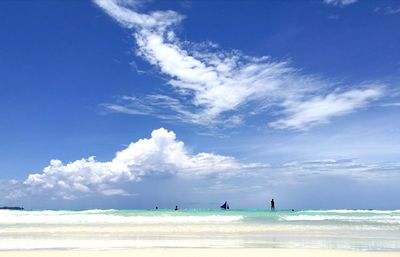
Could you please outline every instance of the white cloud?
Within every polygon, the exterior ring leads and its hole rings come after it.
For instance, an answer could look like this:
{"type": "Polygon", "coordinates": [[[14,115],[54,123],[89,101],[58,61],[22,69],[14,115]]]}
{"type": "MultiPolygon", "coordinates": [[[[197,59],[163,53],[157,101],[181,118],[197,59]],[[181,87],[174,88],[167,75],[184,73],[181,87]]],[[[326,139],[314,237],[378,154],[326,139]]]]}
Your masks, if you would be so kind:
{"type": "Polygon", "coordinates": [[[378,7],[374,10],[376,13],[380,13],[384,15],[389,15],[400,14],[400,8],[394,8],[390,6],[386,6],[388,7],[380,8],[382,7],[378,7]]]}
{"type": "Polygon", "coordinates": [[[356,3],[357,2],[359,1],[357,0],[324,0],[322,1],[326,4],[337,6],[337,5],[344,6],[356,3]]]}
{"type": "MultiPolygon", "coordinates": [[[[316,177],[338,177],[363,181],[388,181],[397,180],[400,175],[400,163],[364,163],[349,159],[328,159],[304,161],[293,161],[271,165],[256,163],[242,163],[232,157],[207,153],[189,154],[185,148],[183,142],[176,140],[175,134],[164,129],[153,130],[151,138],[141,139],[131,144],[125,149],[117,153],[115,157],[109,162],[103,162],[97,161],[93,158],[84,159],[64,164],[57,160],[53,160],[41,173],[31,175],[22,183],[15,180],[7,181],[0,181],[0,194],[4,202],[12,203],[35,196],[45,196],[49,199],[57,200],[59,199],[70,200],[87,196],[140,196],[144,187],[134,187],[144,178],[152,178],[143,183],[151,182],[157,177],[164,180],[166,176],[173,176],[186,184],[189,180],[201,182],[192,189],[198,191],[204,190],[204,184],[208,191],[229,193],[234,192],[245,192],[262,190],[266,185],[270,186],[275,185],[283,186],[306,183],[316,177]]],[[[160,188],[161,193],[167,188],[160,188]]]]}
{"type": "Polygon", "coordinates": [[[398,14],[400,13],[400,8],[395,8],[387,7],[386,9],[385,7],[384,13],[385,15],[389,15],[398,14]]]}
{"type": "Polygon", "coordinates": [[[270,123],[271,126],[277,128],[305,129],[310,126],[317,124],[329,122],[330,119],[335,116],[340,116],[357,110],[366,106],[368,102],[380,97],[384,92],[378,87],[372,87],[368,89],[358,90],[352,90],[340,93],[331,93],[325,96],[317,96],[305,101],[300,102],[294,101],[288,101],[284,103],[285,107],[284,112],[286,112],[288,116],[282,119],[270,123]]]}
{"type": "MultiPolygon", "coordinates": [[[[137,44],[137,54],[153,65],[159,68],[160,72],[169,78],[168,83],[171,89],[168,95],[147,95],[144,100],[140,100],[136,97],[126,97],[122,99],[123,103],[106,104],[102,105],[109,111],[138,115],[152,115],[162,119],[172,119],[209,126],[229,126],[241,124],[247,115],[258,111],[248,112],[247,107],[255,105],[262,107],[257,109],[265,111],[269,107],[288,108],[282,113],[292,115],[292,106],[286,103],[296,102],[300,104],[311,95],[318,95],[335,86],[327,81],[312,75],[305,75],[284,61],[275,61],[268,57],[253,57],[247,56],[236,50],[230,51],[223,51],[216,45],[208,42],[200,44],[179,41],[173,30],[175,26],[183,20],[184,16],[172,11],[158,11],[147,14],[142,14],[119,1],[96,0],[95,3],[123,26],[133,30],[133,35],[137,44]]],[[[332,105],[329,115],[324,115],[323,119],[327,119],[352,112],[358,108],[359,102],[351,103],[352,100],[357,101],[359,99],[348,97],[347,101],[349,109],[345,111],[332,105]],[[350,110],[351,106],[356,107],[350,110]]],[[[306,124],[306,119],[301,123],[308,126],[322,123],[310,118],[310,123],[306,124]]],[[[353,90],[342,92],[343,96],[352,94],[353,90]]],[[[365,106],[369,100],[375,99],[371,97],[363,101],[365,106]]],[[[343,4],[350,4],[350,0],[342,0],[343,4]]],[[[361,94],[371,92],[367,88],[365,93],[358,89],[361,94]]],[[[277,128],[283,128],[291,126],[273,126],[277,128]]],[[[314,107],[305,101],[309,108],[314,107]]]]}
{"type": "Polygon", "coordinates": [[[279,174],[289,177],[298,176],[296,177],[305,176],[333,176],[358,179],[359,180],[388,180],[397,179],[400,174],[400,163],[366,163],[360,162],[350,159],[323,159],[325,160],[301,161],[294,161],[285,163],[274,167],[274,168],[282,172],[279,174]]]}
{"type": "Polygon", "coordinates": [[[100,193],[106,196],[129,196],[130,194],[125,191],[126,190],[115,188],[107,188],[109,189],[104,189],[100,191],[100,193]]]}
{"type": "Polygon", "coordinates": [[[104,162],[98,161],[93,157],[85,158],[64,164],[59,160],[52,160],[49,165],[40,173],[30,175],[24,182],[32,193],[52,192],[54,198],[72,199],[81,195],[86,195],[90,193],[99,193],[105,195],[129,195],[125,191],[118,187],[119,184],[131,181],[139,181],[146,176],[169,175],[184,177],[225,176],[233,176],[239,174],[247,169],[259,168],[265,166],[260,164],[245,164],[238,161],[232,157],[203,152],[195,155],[188,154],[183,142],[177,140],[174,132],[161,128],[153,131],[150,138],[141,139],[136,142],[132,143],[125,149],[116,153],[115,157],[110,162],[104,162]]]}
{"type": "MultiPolygon", "coordinates": [[[[314,180],[321,181],[325,178],[342,178],[359,182],[370,182],[397,181],[400,176],[400,163],[368,163],[362,162],[352,159],[319,159],[321,160],[293,161],[282,163],[278,163],[265,168],[256,173],[251,173],[241,179],[239,183],[233,180],[217,181],[211,181],[207,186],[207,192],[229,193],[233,193],[255,192],[259,191],[264,192],[270,188],[286,188],[292,185],[307,184],[314,180]]],[[[204,188],[198,188],[197,191],[204,191],[204,188]]]]}
{"type": "Polygon", "coordinates": [[[400,107],[400,102],[392,102],[390,103],[384,103],[379,106],[386,107],[400,107]]]}

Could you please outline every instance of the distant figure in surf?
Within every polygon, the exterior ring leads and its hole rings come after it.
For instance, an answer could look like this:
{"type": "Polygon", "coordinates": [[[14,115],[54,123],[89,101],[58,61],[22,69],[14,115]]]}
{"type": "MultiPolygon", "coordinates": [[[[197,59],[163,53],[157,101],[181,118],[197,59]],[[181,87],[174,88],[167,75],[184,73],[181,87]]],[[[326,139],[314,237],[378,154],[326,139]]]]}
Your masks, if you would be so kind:
{"type": "Polygon", "coordinates": [[[271,210],[274,211],[275,209],[275,203],[273,198],[271,201],[271,210]]]}
{"type": "Polygon", "coordinates": [[[177,205],[174,210],[177,211],[179,210],[177,205]]]}
{"type": "Polygon", "coordinates": [[[158,210],[158,206],[156,206],[155,209],[158,210]]]}

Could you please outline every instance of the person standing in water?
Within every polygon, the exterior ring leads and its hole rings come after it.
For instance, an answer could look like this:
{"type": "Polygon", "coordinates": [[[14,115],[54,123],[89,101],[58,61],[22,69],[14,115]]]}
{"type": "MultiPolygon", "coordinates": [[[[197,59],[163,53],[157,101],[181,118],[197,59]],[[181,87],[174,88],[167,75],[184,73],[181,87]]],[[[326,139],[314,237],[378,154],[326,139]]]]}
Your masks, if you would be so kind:
{"type": "Polygon", "coordinates": [[[274,211],[275,209],[275,203],[273,198],[271,201],[271,211],[274,211]]]}
{"type": "Polygon", "coordinates": [[[174,210],[177,211],[179,210],[177,205],[174,210]]]}

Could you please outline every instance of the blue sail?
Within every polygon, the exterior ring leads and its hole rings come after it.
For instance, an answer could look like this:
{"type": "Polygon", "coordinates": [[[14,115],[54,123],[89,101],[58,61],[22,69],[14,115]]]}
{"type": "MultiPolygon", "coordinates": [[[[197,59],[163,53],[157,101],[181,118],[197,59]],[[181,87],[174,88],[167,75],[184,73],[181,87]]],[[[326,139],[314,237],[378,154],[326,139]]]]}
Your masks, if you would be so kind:
{"type": "Polygon", "coordinates": [[[229,205],[228,204],[226,200],[224,204],[220,206],[221,209],[225,209],[225,210],[229,209],[229,205]]]}

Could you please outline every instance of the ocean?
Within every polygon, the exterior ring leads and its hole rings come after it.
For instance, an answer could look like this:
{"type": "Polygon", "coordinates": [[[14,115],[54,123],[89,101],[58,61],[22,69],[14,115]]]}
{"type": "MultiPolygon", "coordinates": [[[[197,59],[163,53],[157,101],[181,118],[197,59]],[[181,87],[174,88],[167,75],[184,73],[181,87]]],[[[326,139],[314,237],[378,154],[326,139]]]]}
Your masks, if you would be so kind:
{"type": "Polygon", "coordinates": [[[287,211],[245,210],[232,210],[188,209],[176,211],[159,209],[161,210],[86,210],[82,211],[64,210],[26,210],[22,211],[0,210],[0,250],[57,249],[100,249],[123,248],[157,248],[161,247],[222,248],[303,248],[378,251],[400,251],[400,210],[309,210],[287,211]]]}

